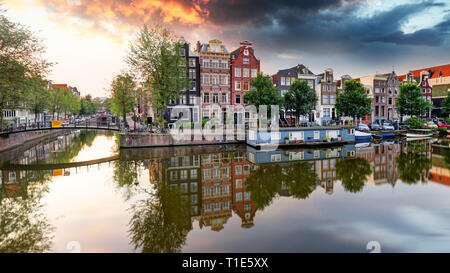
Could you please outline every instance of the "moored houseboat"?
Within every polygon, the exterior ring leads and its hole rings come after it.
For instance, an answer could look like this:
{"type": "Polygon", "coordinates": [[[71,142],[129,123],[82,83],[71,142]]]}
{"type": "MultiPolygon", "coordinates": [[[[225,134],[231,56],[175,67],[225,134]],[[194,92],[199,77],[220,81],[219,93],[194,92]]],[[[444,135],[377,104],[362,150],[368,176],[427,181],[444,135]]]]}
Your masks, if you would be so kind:
{"type": "Polygon", "coordinates": [[[272,129],[262,130],[257,128],[249,129],[246,139],[246,143],[251,146],[258,148],[269,147],[267,148],[278,147],[305,146],[321,146],[340,145],[355,142],[355,126],[314,126],[312,127],[293,127],[272,129]]]}

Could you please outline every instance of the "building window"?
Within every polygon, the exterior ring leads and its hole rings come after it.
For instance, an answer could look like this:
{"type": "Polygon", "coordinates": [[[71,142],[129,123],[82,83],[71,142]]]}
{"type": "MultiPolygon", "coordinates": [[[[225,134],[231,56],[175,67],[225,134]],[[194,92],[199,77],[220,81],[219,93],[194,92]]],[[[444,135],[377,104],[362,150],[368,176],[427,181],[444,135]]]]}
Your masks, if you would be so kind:
{"type": "Polygon", "coordinates": [[[249,201],[250,199],[250,192],[244,192],[244,199],[245,201],[249,201]]]}
{"type": "Polygon", "coordinates": [[[251,71],[251,77],[253,78],[257,77],[257,69],[256,68],[252,68],[251,71]]]}
{"type": "Polygon", "coordinates": [[[243,68],[243,77],[249,77],[249,68],[243,68]]]}
{"type": "Polygon", "coordinates": [[[235,70],[235,77],[241,77],[241,68],[240,67],[236,67],[235,70]]]}
{"type": "Polygon", "coordinates": [[[237,194],[236,192],[236,201],[238,202],[242,201],[242,192],[238,192],[237,194]]]}
{"type": "Polygon", "coordinates": [[[221,63],[221,68],[223,69],[227,69],[228,65],[228,62],[226,60],[222,60],[221,63]]]}
{"type": "Polygon", "coordinates": [[[333,105],[335,104],[335,95],[330,95],[330,104],[333,105]]]}
{"type": "Polygon", "coordinates": [[[210,75],[203,75],[202,79],[203,77],[203,84],[205,85],[209,85],[210,83],[210,75]]]}
{"type": "Polygon", "coordinates": [[[228,97],[226,93],[222,93],[221,96],[222,94],[222,103],[224,104],[228,102],[228,98],[227,100],[228,97]]]}
{"type": "Polygon", "coordinates": [[[228,195],[229,193],[229,185],[227,184],[223,185],[222,186],[222,195],[228,195]]]}
{"type": "Polygon", "coordinates": [[[320,139],[320,131],[314,131],[314,139],[320,139]]]}
{"type": "Polygon", "coordinates": [[[206,197],[210,197],[211,195],[211,188],[209,187],[204,187],[204,196],[206,197]]]}
{"type": "Polygon", "coordinates": [[[324,108],[324,112],[323,117],[331,117],[330,112],[330,108],[324,108]]]}
{"type": "Polygon", "coordinates": [[[246,91],[250,90],[249,89],[249,82],[244,82],[243,86],[243,90],[246,91]]]}
{"type": "Polygon", "coordinates": [[[250,211],[251,209],[251,205],[249,204],[244,204],[244,210],[246,211],[250,211]]]}
{"type": "Polygon", "coordinates": [[[241,175],[242,173],[242,166],[240,165],[236,165],[235,168],[235,174],[237,175],[241,175]]]}
{"type": "Polygon", "coordinates": [[[222,206],[223,210],[229,210],[229,201],[226,201],[222,203],[222,206]]]}
{"type": "Polygon", "coordinates": [[[235,81],[235,90],[241,90],[241,82],[239,81],[235,81]]]}
{"type": "Polygon", "coordinates": [[[280,85],[284,86],[285,84],[286,86],[286,78],[285,77],[281,77],[280,80],[280,85]]]}
{"type": "Polygon", "coordinates": [[[212,68],[219,68],[219,61],[217,60],[212,60],[212,68]]]}
{"type": "Polygon", "coordinates": [[[224,75],[222,76],[221,77],[221,84],[223,85],[227,85],[228,83],[228,76],[224,75]]]}
{"type": "Polygon", "coordinates": [[[281,154],[275,154],[271,155],[271,162],[277,162],[281,161],[281,154]]]}
{"type": "Polygon", "coordinates": [[[181,48],[180,50],[180,54],[181,56],[185,56],[185,48],[181,48]]]}
{"type": "Polygon", "coordinates": [[[392,105],[392,98],[389,98],[389,105],[392,105]]]}
{"type": "Polygon", "coordinates": [[[228,178],[229,176],[229,169],[228,167],[226,168],[222,168],[222,178],[228,178]]]}
{"type": "Polygon", "coordinates": [[[209,68],[209,59],[204,59],[202,62],[204,68],[209,68]]]}
{"type": "Polygon", "coordinates": [[[329,102],[328,95],[323,95],[322,98],[322,104],[326,105],[330,103],[329,102]]]}
{"type": "Polygon", "coordinates": [[[213,103],[218,103],[218,93],[213,93],[213,103]]]}
{"type": "Polygon", "coordinates": [[[211,213],[211,208],[210,204],[205,204],[205,212],[209,213],[210,211],[211,213]]]}
{"type": "Polygon", "coordinates": [[[243,64],[249,64],[249,58],[243,58],[243,64]]]}
{"type": "Polygon", "coordinates": [[[193,169],[191,170],[190,171],[190,178],[192,179],[196,179],[198,175],[197,169],[193,169]]]}
{"type": "Polygon", "coordinates": [[[245,165],[244,168],[244,173],[245,175],[249,174],[250,170],[250,166],[249,165],[245,165]]]}
{"type": "Polygon", "coordinates": [[[241,104],[241,96],[239,95],[235,95],[235,104],[241,104]]]}
{"type": "Polygon", "coordinates": [[[271,132],[271,140],[280,140],[281,138],[281,133],[279,132],[271,132]]]}
{"type": "Polygon", "coordinates": [[[215,184],[214,187],[214,196],[219,196],[220,194],[220,186],[219,184],[215,184]]]}
{"type": "Polygon", "coordinates": [[[242,188],[243,184],[242,183],[242,179],[236,179],[235,183],[236,185],[236,189],[238,189],[242,188]]]}
{"type": "Polygon", "coordinates": [[[204,100],[203,98],[203,103],[209,103],[209,93],[204,93],[204,98],[203,96],[204,100]]]}
{"type": "Polygon", "coordinates": [[[194,58],[189,58],[189,66],[191,67],[195,67],[196,65],[196,59],[194,58]]]}

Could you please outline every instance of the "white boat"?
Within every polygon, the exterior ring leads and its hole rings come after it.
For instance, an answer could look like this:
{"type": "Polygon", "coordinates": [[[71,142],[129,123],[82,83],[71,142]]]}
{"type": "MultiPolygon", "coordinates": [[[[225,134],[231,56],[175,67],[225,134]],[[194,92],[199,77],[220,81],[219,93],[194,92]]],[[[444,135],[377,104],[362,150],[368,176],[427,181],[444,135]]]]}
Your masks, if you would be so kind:
{"type": "Polygon", "coordinates": [[[355,130],[355,141],[369,141],[373,138],[372,137],[371,133],[362,132],[362,131],[355,130]]]}
{"type": "Polygon", "coordinates": [[[406,134],[407,139],[414,138],[426,138],[431,137],[433,136],[433,132],[431,130],[427,129],[410,129],[406,134]]]}

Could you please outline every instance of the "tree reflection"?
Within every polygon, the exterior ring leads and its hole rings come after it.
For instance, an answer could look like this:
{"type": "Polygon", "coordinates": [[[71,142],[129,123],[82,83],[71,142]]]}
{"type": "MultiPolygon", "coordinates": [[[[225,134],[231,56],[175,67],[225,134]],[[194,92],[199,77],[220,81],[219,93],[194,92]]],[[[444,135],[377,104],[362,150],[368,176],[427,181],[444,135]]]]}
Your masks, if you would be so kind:
{"type": "Polygon", "coordinates": [[[7,184],[2,181],[0,192],[0,253],[22,253],[45,252],[51,250],[54,228],[48,222],[48,220],[43,210],[44,205],[40,204],[40,200],[48,190],[48,186],[41,183],[28,188],[26,181],[20,181],[14,184],[7,184]]]}
{"type": "Polygon", "coordinates": [[[293,197],[302,199],[306,199],[315,189],[317,185],[316,182],[319,179],[316,173],[313,169],[313,164],[306,162],[297,163],[291,164],[283,170],[284,176],[283,181],[285,181],[287,187],[290,193],[293,197]]]}
{"type": "Polygon", "coordinates": [[[414,184],[421,180],[425,174],[424,175],[424,171],[428,171],[432,166],[432,162],[427,153],[428,148],[427,145],[421,144],[411,144],[407,146],[407,152],[400,153],[396,160],[399,175],[402,181],[408,184],[414,184]]]}
{"type": "Polygon", "coordinates": [[[273,199],[276,195],[280,188],[282,177],[283,179],[282,169],[279,164],[272,164],[268,165],[262,165],[256,170],[251,173],[251,176],[246,179],[246,190],[251,193],[252,201],[257,205],[258,209],[262,210],[271,204],[273,199]]]}
{"type": "Polygon", "coordinates": [[[339,180],[341,180],[342,185],[347,192],[356,193],[362,191],[365,185],[366,177],[372,173],[369,163],[365,159],[361,158],[356,158],[352,159],[342,159],[337,161],[336,166],[336,175],[339,180]]]}
{"type": "Polygon", "coordinates": [[[136,184],[138,184],[138,179],[139,163],[135,161],[126,161],[118,160],[113,162],[113,180],[115,181],[116,185],[119,189],[124,189],[125,200],[129,200],[133,194],[133,189],[136,184]]]}
{"type": "Polygon", "coordinates": [[[190,205],[188,200],[183,196],[179,190],[162,183],[150,194],[150,198],[144,200],[140,200],[131,207],[132,217],[129,224],[129,234],[133,245],[144,253],[163,253],[180,252],[186,241],[186,237],[192,226],[190,215],[190,205]]]}

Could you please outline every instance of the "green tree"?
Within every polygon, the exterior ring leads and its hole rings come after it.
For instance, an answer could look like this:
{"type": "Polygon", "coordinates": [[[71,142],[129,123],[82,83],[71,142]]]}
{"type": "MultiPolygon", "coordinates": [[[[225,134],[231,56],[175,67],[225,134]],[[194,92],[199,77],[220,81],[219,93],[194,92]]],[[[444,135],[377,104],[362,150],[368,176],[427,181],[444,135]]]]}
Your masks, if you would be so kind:
{"type": "Polygon", "coordinates": [[[289,91],[285,93],[284,98],[284,102],[283,102],[285,110],[294,110],[297,118],[297,122],[299,122],[299,117],[302,116],[310,115],[315,108],[317,104],[318,98],[316,94],[315,90],[310,88],[305,80],[300,81],[296,79],[291,85],[289,91]]]}
{"type": "Polygon", "coordinates": [[[136,104],[136,101],[135,97],[136,93],[136,83],[133,77],[127,73],[119,75],[114,78],[111,84],[112,100],[112,109],[114,113],[118,115],[122,115],[125,123],[126,125],[127,123],[126,117],[128,112],[131,112],[136,104]]]}
{"type": "Polygon", "coordinates": [[[448,94],[446,98],[443,101],[442,106],[442,110],[441,115],[447,117],[450,115],[450,95],[448,94]]]}
{"type": "Polygon", "coordinates": [[[252,89],[244,94],[244,100],[245,104],[250,105],[254,105],[259,112],[260,106],[266,105],[268,110],[268,116],[271,116],[270,110],[270,106],[273,105],[282,106],[282,97],[278,93],[277,87],[274,87],[271,78],[267,75],[263,75],[262,73],[258,73],[256,78],[253,78],[251,82],[252,89]]]}
{"type": "Polygon", "coordinates": [[[53,119],[55,119],[55,113],[56,115],[56,119],[59,119],[61,113],[64,112],[64,99],[65,101],[64,94],[64,88],[58,87],[51,87],[49,90],[50,95],[49,104],[49,109],[52,115],[53,119]]]}
{"type": "Polygon", "coordinates": [[[336,174],[337,178],[341,180],[342,185],[346,191],[350,192],[355,193],[362,191],[366,181],[367,176],[371,174],[372,172],[370,165],[365,159],[361,158],[356,158],[354,159],[345,159],[339,160],[336,164],[336,174]]]}
{"type": "Polygon", "coordinates": [[[3,111],[7,108],[20,108],[25,107],[23,101],[25,96],[24,91],[27,89],[28,79],[34,77],[42,77],[46,74],[51,64],[42,57],[45,50],[40,41],[28,28],[18,23],[12,22],[6,18],[2,11],[0,11],[0,104],[0,129],[3,129],[3,111]]]}
{"type": "Polygon", "coordinates": [[[432,104],[426,100],[423,96],[422,91],[420,87],[417,83],[404,83],[400,89],[400,93],[395,106],[400,115],[402,120],[404,115],[416,116],[428,113],[429,110],[432,109],[432,104]]]}
{"type": "Polygon", "coordinates": [[[345,81],[343,91],[338,94],[336,102],[336,110],[339,116],[348,116],[353,117],[354,122],[356,118],[360,118],[368,114],[372,111],[371,104],[371,100],[366,93],[363,85],[359,82],[351,80],[347,80],[349,81],[345,81]]]}
{"type": "Polygon", "coordinates": [[[48,82],[44,80],[39,77],[29,78],[28,90],[25,95],[26,105],[28,109],[34,113],[35,117],[35,122],[38,122],[38,115],[43,113],[49,108],[50,104],[49,105],[50,97],[50,92],[48,88],[48,82]]]}
{"type": "Polygon", "coordinates": [[[158,25],[151,29],[145,26],[141,29],[135,42],[131,43],[129,52],[126,60],[134,70],[138,72],[141,78],[148,88],[144,89],[149,91],[152,105],[161,121],[164,119],[163,112],[167,110],[167,105],[170,101],[179,99],[191,85],[191,81],[187,76],[187,67],[186,58],[180,54],[184,43],[169,31],[158,25]]]}

